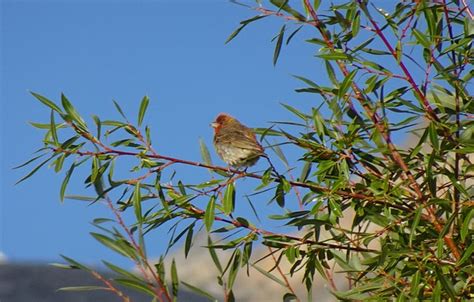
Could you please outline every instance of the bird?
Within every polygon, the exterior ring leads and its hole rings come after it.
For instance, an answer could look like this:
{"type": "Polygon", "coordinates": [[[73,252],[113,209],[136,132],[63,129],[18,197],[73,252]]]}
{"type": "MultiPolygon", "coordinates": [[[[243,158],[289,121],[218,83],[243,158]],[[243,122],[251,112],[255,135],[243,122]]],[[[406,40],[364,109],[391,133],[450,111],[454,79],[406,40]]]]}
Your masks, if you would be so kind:
{"type": "Polygon", "coordinates": [[[260,157],[266,156],[264,149],[257,140],[254,131],[241,123],[237,119],[226,113],[220,113],[211,125],[214,130],[214,135],[213,142],[216,152],[221,159],[229,165],[235,168],[247,168],[256,164],[260,157]]]}

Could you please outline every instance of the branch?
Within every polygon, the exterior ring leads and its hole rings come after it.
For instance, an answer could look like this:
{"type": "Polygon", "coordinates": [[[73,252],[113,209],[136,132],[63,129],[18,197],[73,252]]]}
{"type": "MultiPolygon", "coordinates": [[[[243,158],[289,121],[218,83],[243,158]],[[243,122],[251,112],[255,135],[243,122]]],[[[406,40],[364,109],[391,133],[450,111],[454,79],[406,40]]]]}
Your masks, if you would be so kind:
{"type": "MultiPolygon", "coordinates": [[[[247,177],[257,179],[262,179],[264,176],[254,173],[249,173],[245,171],[235,169],[227,167],[218,166],[192,161],[156,154],[146,154],[119,150],[111,149],[107,147],[106,151],[95,152],[87,151],[81,151],[77,150],[75,151],[65,150],[58,148],[52,148],[53,152],[59,153],[74,154],[82,156],[96,156],[105,155],[132,156],[142,158],[149,158],[166,160],[170,162],[165,165],[172,163],[176,163],[209,169],[216,171],[229,172],[240,177],[247,177]]],[[[309,189],[314,191],[337,195],[343,198],[350,198],[387,206],[403,211],[412,210],[410,207],[387,202],[386,198],[379,198],[361,193],[341,190],[334,191],[330,188],[307,182],[302,182],[286,180],[290,185],[309,189]]],[[[281,182],[281,178],[272,178],[276,182],[281,182]]],[[[149,172],[147,175],[151,175],[149,172]]]]}
{"type": "Polygon", "coordinates": [[[156,292],[157,296],[156,297],[159,301],[163,301],[163,295],[166,299],[166,301],[173,301],[169,294],[163,282],[151,266],[147,259],[143,250],[137,242],[136,242],[132,233],[123,220],[120,214],[114,206],[112,201],[106,194],[104,197],[106,201],[108,206],[116,217],[117,221],[122,228],[127,234],[131,242],[130,242],[134,248],[139,254],[141,261],[137,263],[139,268],[145,277],[151,282],[149,275],[150,274],[157,284],[158,288],[153,287],[156,292]],[[148,275],[145,270],[145,268],[149,273],[148,275]]]}

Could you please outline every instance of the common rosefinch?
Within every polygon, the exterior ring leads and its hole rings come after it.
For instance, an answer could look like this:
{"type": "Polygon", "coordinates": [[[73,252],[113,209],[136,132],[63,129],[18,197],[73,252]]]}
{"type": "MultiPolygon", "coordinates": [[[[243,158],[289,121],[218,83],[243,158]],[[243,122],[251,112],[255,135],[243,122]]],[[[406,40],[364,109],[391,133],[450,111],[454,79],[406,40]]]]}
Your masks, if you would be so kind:
{"type": "Polygon", "coordinates": [[[214,137],[213,142],[217,153],[222,160],[228,164],[236,168],[245,167],[249,167],[255,164],[261,156],[265,156],[264,150],[257,140],[254,132],[250,129],[228,114],[223,113],[218,115],[215,121],[211,125],[214,129],[214,137]]]}

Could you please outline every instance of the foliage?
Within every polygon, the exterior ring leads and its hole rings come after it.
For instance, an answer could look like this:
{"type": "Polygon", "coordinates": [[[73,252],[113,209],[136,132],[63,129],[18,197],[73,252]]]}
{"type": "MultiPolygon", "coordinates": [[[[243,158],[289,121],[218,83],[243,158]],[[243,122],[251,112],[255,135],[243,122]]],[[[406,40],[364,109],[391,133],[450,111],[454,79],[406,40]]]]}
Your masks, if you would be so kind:
{"type": "MultiPolygon", "coordinates": [[[[263,142],[268,136],[279,142],[270,148],[289,169],[274,176],[271,168],[261,174],[213,166],[208,148],[201,142],[203,164],[158,154],[151,146],[150,128],[141,126],[149,101],[147,97],[142,100],[136,126],[129,122],[116,102],[115,107],[123,117],[123,121],[103,120],[94,115],[95,129],[88,125],[65,96],[61,96],[61,106],[34,92],[34,97],[51,110],[50,122],[32,125],[46,131],[40,155],[25,164],[30,164],[46,157],[21,180],[28,178],[47,164],[66,173],[60,191],[60,199],[64,201],[68,183],[79,168],[90,171],[84,183],[96,191],[95,197],[69,196],[77,199],[105,203],[114,215],[114,219],[96,219],[94,223],[100,231],[91,235],[102,244],[135,262],[141,273],[136,275],[105,261],[105,265],[120,276],[113,280],[104,280],[105,289],[115,291],[125,301],[129,301],[114,284],[124,285],[145,292],[159,301],[170,301],[178,297],[180,283],[213,299],[208,293],[179,279],[175,262],[167,269],[163,258],[154,266],[147,257],[145,246],[146,235],[171,226],[170,247],[184,240],[184,253],[188,254],[198,230],[222,235],[223,239],[217,244],[209,240],[207,248],[219,274],[218,282],[223,288],[226,301],[234,300],[233,284],[242,267],[250,266],[287,289],[285,300],[300,300],[290,283],[304,282],[310,299],[316,273],[326,279],[334,296],[342,300],[449,300],[456,301],[474,299],[474,205],[473,198],[474,104],[472,94],[474,20],[466,1],[393,1],[389,9],[378,8],[381,2],[364,0],[341,2],[269,0],[242,4],[257,13],[254,17],[243,21],[227,42],[231,41],[250,24],[271,17],[284,23],[275,35],[274,65],[284,55],[283,48],[289,43],[298,43],[297,36],[312,35],[305,41],[315,48],[315,59],[325,67],[328,83],[316,83],[307,77],[296,76],[305,86],[295,91],[313,95],[312,110],[306,111],[284,104],[293,121],[278,123],[276,127],[256,129],[263,142]],[[274,214],[261,219],[274,220],[287,226],[288,233],[279,233],[259,227],[252,217],[234,217],[235,204],[245,199],[235,186],[243,179],[253,179],[255,187],[254,199],[266,199],[274,214]],[[174,175],[165,178],[163,172],[176,164],[192,165],[196,171],[210,169],[212,175],[197,185],[173,180],[174,175]],[[277,268],[284,257],[292,265],[288,272],[263,270],[251,254],[260,246],[267,246],[277,268]],[[137,163],[130,169],[139,177],[116,179],[115,164],[126,157],[133,157],[137,163]],[[287,161],[284,151],[291,148],[299,154],[298,161],[287,161]],[[333,281],[337,274],[347,277],[347,287],[337,287],[333,281]],[[135,221],[127,224],[121,216],[126,210],[134,213],[135,221]],[[226,264],[219,258],[217,250],[227,250],[231,255],[226,264]],[[408,146],[404,141],[411,136],[414,143],[408,146]],[[341,222],[351,216],[351,224],[341,222]]],[[[70,268],[90,269],[65,256],[70,268]]]]}

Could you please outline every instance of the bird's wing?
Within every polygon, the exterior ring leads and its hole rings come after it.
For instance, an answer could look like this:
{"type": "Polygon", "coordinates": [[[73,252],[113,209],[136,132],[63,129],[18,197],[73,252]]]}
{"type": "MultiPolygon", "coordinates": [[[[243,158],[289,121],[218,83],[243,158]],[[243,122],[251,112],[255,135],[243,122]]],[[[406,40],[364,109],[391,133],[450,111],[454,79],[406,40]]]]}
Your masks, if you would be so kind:
{"type": "Polygon", "coordinates": [[[233,138],[228,142],[233,146],[239,148],[251,150],[262,153],[264,152],[263,148],[259,143],[256,138],[254,133],[250,131],[236,131],[231,133],[233,134],[228,135],[233,138]]]}

